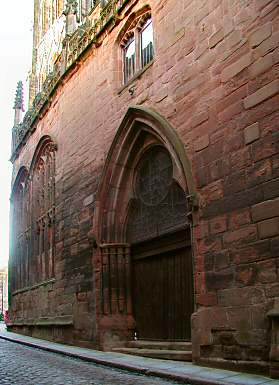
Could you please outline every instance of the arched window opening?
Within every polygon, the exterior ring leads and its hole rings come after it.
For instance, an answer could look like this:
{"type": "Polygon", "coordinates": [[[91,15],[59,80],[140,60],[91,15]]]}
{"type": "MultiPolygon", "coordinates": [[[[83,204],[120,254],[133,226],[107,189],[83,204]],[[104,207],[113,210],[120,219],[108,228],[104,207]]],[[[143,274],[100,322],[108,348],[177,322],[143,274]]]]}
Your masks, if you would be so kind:
{"type": "Polygon", "coordinates": [[[55,146],[49,137],[44,137],[37,148],[32,164],[30,174],[24,168],[20,171],[16,180],[11,199],[12,206],[11,247],[11,269],[12,273],[11,288],[13,292],[42,282],[51,279],[54,275],[54,249],[55,241],[54,237],[55,211],[55,146]]]}
{"type": "Polygon", "coordinates": [[[187,206],[186,195],[183,190],[173,178],[173,168],[172,161],[166,149],[160,146],[155,146],[146,152],[138,164],[136,174],[134,186],[134,197],[131,203],[127,228],[127,239],[129,243],[139,242],[159,236],[188,225],[187,214],[187,206]]]}
{"type": "Polygon", "coordinates": [[[28,175],[26,170],[24,170],[19,177],[15,190],[12,196],[12,267],[13,277],[11,285],[13,290],[17,290],[28,285],[29,255],[30,223],[30,187],[28,175]]]}
{"type": "Polygon", "coordinates": [[[31,177],[32,179],[32,258],[31,281],[34,283],[50,279],[54,274],[53,266],[54,246],[54,225],[55,209],[54,205],[55,195],[55,148],[52,142],[48,142],[42,149],[35,163],[31,177]]]}
{"type": "Polygon", "coordinates": [[[150,11],[147,11],[134,19],[126,32],[120,42],[120,46],[122,51],[123,63],[123,78],[124,84],[128,83],[130,79],[140,71],[146,67],[150,63],[151,63],[154,57],[154,46],[153,27],[151,15],[150,11]]]}

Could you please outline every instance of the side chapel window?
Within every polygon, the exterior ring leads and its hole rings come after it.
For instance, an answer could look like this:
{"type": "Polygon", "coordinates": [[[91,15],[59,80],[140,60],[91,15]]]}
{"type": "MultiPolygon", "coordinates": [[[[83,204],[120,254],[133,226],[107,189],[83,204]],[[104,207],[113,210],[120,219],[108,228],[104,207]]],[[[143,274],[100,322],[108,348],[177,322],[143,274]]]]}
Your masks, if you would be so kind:
{"type": "Polygon", "coordinates": [[[12,201],[11,264],[12,275],[11,288],[14,291],[36,284],[54,277],[54,249],[55,241],[54,237],[55,209],[55,146],[52,141],[47,140],[42,146],[34,162],[30,175],[25,168],[19,175],[19,178],[12,196],[12,201]]]}
{"type": "Polygon", "coordinates": [[[151,17],[150,12],[148,12],[136,19],[132,24],[124,36],[121,42],[121,47],[123,54],[123,71],[124,85],[139,71],[148,65],[152,60],[154,56],[154,47],[153,26],[151,17]]]}
{"type": "Polygon", "coordinates": [[[13,224],[12,229],[12,281],[11,286],[13,291],[27,286],[29,277],[29,256],[30,226],[30,189],[29,180],[26,170],[21,175],[15,191],[13,194],[12,203],[13,210],[12,221],[13,224]]]}
{"type": "Polygon", "coordinates": [[[54,259],[54,224],[55,208],[54,204],[55,200],[55,147],[52,142],[48,142],[42,149],[37,159],[31,176],[32,182],[32,251],[31,262],[32,266],[31,271],[31,279],[32,283],[36,283],[50,279],[54,274],[53,257],[54,259]]]}

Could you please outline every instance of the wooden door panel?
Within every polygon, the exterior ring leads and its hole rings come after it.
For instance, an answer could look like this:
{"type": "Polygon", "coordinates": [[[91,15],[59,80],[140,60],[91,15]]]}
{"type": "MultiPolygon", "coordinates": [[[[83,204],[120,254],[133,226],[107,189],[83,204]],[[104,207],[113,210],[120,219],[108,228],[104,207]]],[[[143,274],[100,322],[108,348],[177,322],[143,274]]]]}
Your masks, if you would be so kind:
{"type": "Polygon", "coordinates": [[[144,339],[173,340],[190,340],[191,336],[190,318],[193,311],[192,271],[191,252],[190,248],[170,251],[166,253],[140,259],[133,260],[133,305],[139,338],[144,339]]]}

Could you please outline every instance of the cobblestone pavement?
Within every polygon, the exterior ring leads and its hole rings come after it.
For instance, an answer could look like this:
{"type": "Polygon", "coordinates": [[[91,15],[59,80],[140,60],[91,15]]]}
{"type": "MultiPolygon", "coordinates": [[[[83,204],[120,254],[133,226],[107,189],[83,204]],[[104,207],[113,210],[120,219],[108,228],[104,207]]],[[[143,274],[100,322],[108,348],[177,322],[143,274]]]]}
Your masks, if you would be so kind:
{"type": "Polygon", "coordinates": [[[173,385],[177,383],[154,377],[145,376],[114,369],[108,368],[91,363],[87,363],[80,360],[28,347],[4,340],[0,340],[0,385],[96,385],[173,385]]]}

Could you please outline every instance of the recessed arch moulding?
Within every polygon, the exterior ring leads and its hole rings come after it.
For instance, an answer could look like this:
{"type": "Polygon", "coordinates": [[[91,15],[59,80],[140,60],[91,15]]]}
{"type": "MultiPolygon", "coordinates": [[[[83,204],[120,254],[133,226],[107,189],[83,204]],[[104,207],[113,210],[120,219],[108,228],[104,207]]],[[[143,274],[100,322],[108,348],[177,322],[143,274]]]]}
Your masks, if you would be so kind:
{"type": "Polygon", "coordinates": [[[23,295],[31,297],[32,294],[28,288],[54,277],[55,223],[55,152],[57,147],[50,136],[44,135],[39,141],[37,145],[31,161],[25,166],[21,166],[14,179],[11,194],[11,216],[10,249],[9,268],[11,273],[10,288],[10,309],[11,318],[14,323],[23,318],[23,310],[30,320],[39,318],[40,309],[35,306],[25,306],[24,309],[16,305],[22,300],[23,295]],[[48,242],[44,242],[45,248],[40,247],[40,252],[38,245],[42,245],[42,239],[48,239],[48,242]],[[41,199],[34,199],[34,196],[39,197],[41,199]],[[24,294],[18,294],[24,291],[24,294]]]}
{"type": "Polygon", "coordinates": [[[25,171],[26,169],[27,177],[29,177],[32,175],[36,163],[43,151],[44,151],[45,147],[51,144],[53,149],[53,150],[57,150],[57,140],[53,136],[46,135],[44,135],[40,137],[39,136],[38,141],[35,142],[34,149],[35,149],[33,155],[30,159],[26,159],[26,161],[19,161],[13,162],[13,172],[11,186],[12,186],[11,191],[11,197],[12,197],[18,183],[17,184],[18,179],[24,169],[25,171]],[[24,166],[21,166],[23,162],[24,166]]]}
{"type": "MultiPolygon", "coordinates": [[[[138,106],[129,108],[116,134],[108,154],[101,179],[96,200],[92,232],[96,241],[96,246],[93,259],[95,274],[95,287],[101,288],[97,295],[97,315],[99,343],[102,348],[108,349],[119,344],[124,340],[131,339],[134,323],[130,291],[130,276],[129,268],[130,262],[129,245],[126,235],[126,226],[130,204],[133,199],[134,191],[134,176],[137,165],[145,152],[154,146],[160,146],[165,148],[171,157],[173,168],[173,178],[184,191],[187,198],[187,213],[189,222],[195,221],[198,202],[190,164],[185,152],[184,146],[175,130],[163,117],[153,110],[138,106]],[[107,269],[111,256],[117,255],[126,261],[125,269],[126,281],[123,287],[116,288],[109,275],[111,268],[107,269]]],[[[118,270],[123,268],[118,266],[118,270]]]]}

